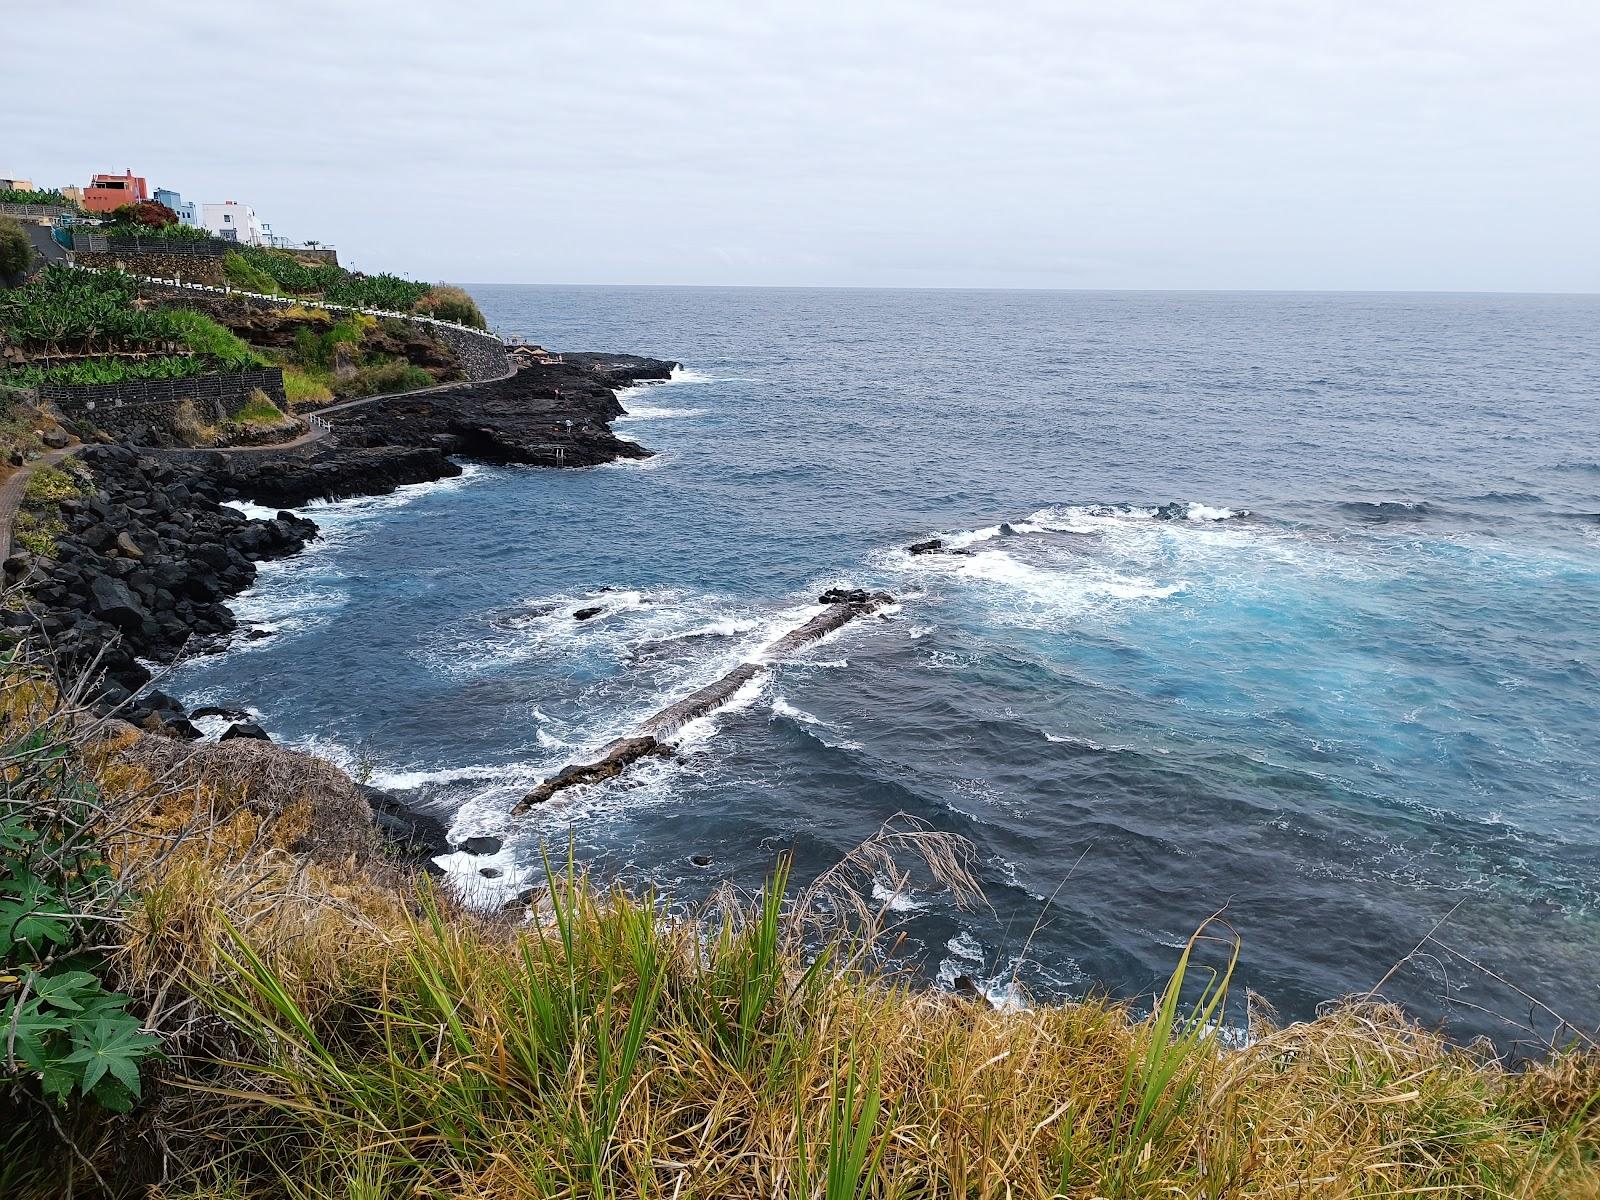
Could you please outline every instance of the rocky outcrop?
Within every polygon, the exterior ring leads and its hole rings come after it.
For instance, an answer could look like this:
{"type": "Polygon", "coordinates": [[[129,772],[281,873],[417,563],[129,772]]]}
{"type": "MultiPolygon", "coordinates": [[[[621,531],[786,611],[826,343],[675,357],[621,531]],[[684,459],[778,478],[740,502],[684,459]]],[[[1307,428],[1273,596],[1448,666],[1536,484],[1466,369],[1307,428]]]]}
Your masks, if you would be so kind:
{"type": "Polygon", "coordinates": [[[346,446],[340,442],[318,442],[279,453],[228,454],[220,451],[200,451],[168,455],[167,460],[191,477],[208,483],[224,498],[245,498],[267,506],[298,507],[314,499],[338,499],[352,496],[389,494],[401,486],[457,476],[462,470],[439,446],[346,446]]]}
{"type": "Polygon", "coordinates": [[[270,520],[253,520],[221,502],[216,485],[189,477],[174,465],[115,446],[86,447],[78,456],[93,477],[93,494],[60,502],[59,511],[64,528],[50,557],[17,552],[3,564],[8,584],[23,586],[33,604],[3,613],[6,626],[44,636],[64,678],[94,671],[100,705],[138,724],[161,723],[192,733],[177,703],[157,691],[130,699],[152,676],[138,660],[171,662],[181,651],[220,644],[236,625],[224,601],[252,583],[258,561],[294,553],[316,534],[314,523],[285,512],[270,520]]]}
{"type": "Polygon", "coordinates": [[[340,865],[376,860],[381,848],[380,824],[374,822],[374,808],[358,785],[336,767],[316,757],[251,738],[195,745],[159,736],[128,737],[129,731],[112,722],[108,733],[119,742],[127,742],[120,754],[175,787],[195,787],[209,782],[228,801],[236,800],[267,821],[288,817],[295,831],[289,850],[327,864],[340,865]]]}
{"type": "Polygon", "coordinates": [[[894,601],[887,593],[870,593],[862,589],[831,589],[818,599],[826,608],[770,646],[761,661],[743,662],[711,683],[657,712],[640,726],[637,734],[611,742],[593,761],[570,764],[526,794],[512,810],[519,813],[547,802],[565,789],[609,780],[644,758],[672,753],[675,736],[688,724],[726,704],[739,690],[769,669],[771,662],[805,647],[852,621],[894,601]]]}
{"type": "Polygon", "coordinates": [[[572,355],[567,363],[524,368],[508,379],[434,392],[385,398],[327,412],[336,436],[276,454],[199,451],[169,456],[188,471],[216,485],[223,496],[247,498],[259,503],[297,507],[312,499],[386,493],[399,486],[460,474],[450,455],[504,463],[529,463],[563,467],[590,466],[619,459],[649,457],[650,451],[611,432],[609,422],[624,411],[612,388],[641,380],[668,378],[676,363],[618,355],[572,355]]]}

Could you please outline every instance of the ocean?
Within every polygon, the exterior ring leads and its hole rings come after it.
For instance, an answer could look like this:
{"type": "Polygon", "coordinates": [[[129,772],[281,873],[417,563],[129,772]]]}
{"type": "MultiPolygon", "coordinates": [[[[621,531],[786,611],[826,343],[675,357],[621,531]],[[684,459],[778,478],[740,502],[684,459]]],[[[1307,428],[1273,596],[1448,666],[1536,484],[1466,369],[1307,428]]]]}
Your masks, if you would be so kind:
{"type": "Polygon", "coordinates": [[[267,565],[235,611],[275,634],[184,665],[166,685],[188,703],[245,703],[278,741],[315,750],[453,821],[456,833],[505,836],[501,854],[445,861],[478,902],[496,905],[542,876],[539,847],[575,852],[597,875],[696,901],[726,880],[755,890],[784,850],[804,881],[901,812],[972,840],[989,908],[963,913],[927,881],[877,896],[904,929],[901,961],[939,987],[967,974],[993,996],[1147,995],[1161,986],[1190,932],[1219,909],[1242,941],[1234,994],[1252,993],[1287,1020],[1374,985],[1425,1022],[1508,1045],[1600,1019],[1600,297],[818,290],[495,286],[472,289],[495,326],[556,348],[629,351],[682,361],[674,381],[627,391],[618,431],[659,452],[650,461],[571,471],[469,464],[460,478],[307,509],[325,536],[301,557],[267,565]],[[514,819],[509,808],[531,785],[725,670],[815,610],[816,594],[834,584],[888,589],[898,604],[801,655],[693,730],[683,753],[514,819]],[[911,556],[904,547],[935,535],[966,553],[911,556]]]}

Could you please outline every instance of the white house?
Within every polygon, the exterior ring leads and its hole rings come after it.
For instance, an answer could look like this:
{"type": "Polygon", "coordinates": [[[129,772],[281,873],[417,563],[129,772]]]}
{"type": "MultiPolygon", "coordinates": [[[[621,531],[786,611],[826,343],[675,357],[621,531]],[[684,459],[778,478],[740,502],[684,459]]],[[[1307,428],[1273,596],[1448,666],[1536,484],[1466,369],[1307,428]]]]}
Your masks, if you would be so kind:
{"type": "Polygon", "coordinates": [[[201,222],[204,228],[220,238],[250,245],[264,245],[268,243],[266,228],[250,207],[231,200],[219,203],[205,203],[202,207],[201,222]]]}

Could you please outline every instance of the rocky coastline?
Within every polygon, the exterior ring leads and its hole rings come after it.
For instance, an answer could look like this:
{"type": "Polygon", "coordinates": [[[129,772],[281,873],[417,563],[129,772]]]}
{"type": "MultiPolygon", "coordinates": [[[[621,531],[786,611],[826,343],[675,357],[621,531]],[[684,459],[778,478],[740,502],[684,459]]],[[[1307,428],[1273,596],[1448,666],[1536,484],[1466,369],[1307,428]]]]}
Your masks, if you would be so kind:
{"type": "MultiPolygon", "coordinates": [[[[270,518],[250,518],[231,502],[243,501],[286,509],[317,499],[388,493],[400,486],[459,475],[454,457],[577,468],[652,453],[613,434],[609,422],[624,412],[615,389],[670,376],[677,363],[628,355],[574,353],[561,363],[525,368],[505,379],[429,393],[379,398],[329,414],[336,434],[289,449],[157,451],[119,445],[88,445],[77,454],[81,494],[58,503],[60,532],[49,555],[18,549],[3,565],[8,594],[26,599],[0,612],[5,627],[45,643],[62,681],[85,681],[91,706],[160,737],[195,740],[201,734],[179,701],[152,684],[159,670],[188,655],[221,651],[241,634],[226,601],[251,586],[260,562],[296,554],[318,535],[315,522],[285,510],[270,518]]],[[[423,858],[446,849],[443,826],[373,789],[362,789],[380,829],[406,850],[423,858]]],[[[238,710],[207,713],[234,721],[223,736],[264,738],[238,699],[238,710]]]]}
{"type": "Polygon", "coordinates": [[[173,452],[168,456],[194,475],[217,484],[223,496],[271,506],[298,507],[311,500],[387,493],[400,486],[459,475],[453,456],[495,463],[521,463],[560,467],[592,466],[620,459],[648,458],[652,451],[613,434],[609,423],[624,412],[615,390],[639,383],[669,379],[676,362],[627,355],[571,354],[564,363],[525,368],[505,379],[415,395],[400,395],[325,410],[336,436],[280,453],[173,452]]]}

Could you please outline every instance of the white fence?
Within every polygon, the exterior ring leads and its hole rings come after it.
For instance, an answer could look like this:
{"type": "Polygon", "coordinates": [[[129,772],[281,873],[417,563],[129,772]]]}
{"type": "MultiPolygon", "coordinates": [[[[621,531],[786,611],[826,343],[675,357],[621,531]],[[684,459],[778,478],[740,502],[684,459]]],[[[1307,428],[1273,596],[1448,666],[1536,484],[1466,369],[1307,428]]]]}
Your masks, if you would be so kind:
{"type": "MultiPolygon", "coordinates": [[[[254,299],[288,306],[295,305],[426,323],[504,342],[499,334],[474,327],[418,314],[339,304],[322,300],[262,294],[226,286],[210,285],[195,282],[132,274],[130,277],[150,284],[254,299]]],[[[108,269],[77,265],[77,269],[98,273],[115,273],[108,269]]]]}

